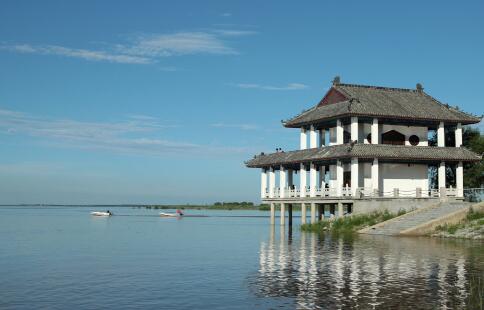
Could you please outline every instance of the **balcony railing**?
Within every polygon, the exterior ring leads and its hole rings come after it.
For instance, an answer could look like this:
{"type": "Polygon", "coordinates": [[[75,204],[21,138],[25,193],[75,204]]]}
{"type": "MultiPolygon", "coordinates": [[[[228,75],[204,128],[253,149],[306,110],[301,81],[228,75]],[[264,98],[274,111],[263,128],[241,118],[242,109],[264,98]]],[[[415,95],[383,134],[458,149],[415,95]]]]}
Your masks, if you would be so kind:
{"type": "Polygon", "coordinates": [[[438,189],[422,190],[421,188],[417,188],[414,190],[404,190],[396,188],[390,191],[381,191],[376,189],[361,187],[357,188],[353,191],[352,187],[346,186],[339,191],[335,188],[315,188],[313,192],[309,186],[302,190],[296,187],[281,189],[277,187],[273,189],[272,194],[268,188],[265,191],[262,198],[338,198],[342,197],[365,198],[377,197],[386,198],[429,198],[450,197],[462,197],[462,194],[459,196],[459,190],[453,187],[438,189]]]}

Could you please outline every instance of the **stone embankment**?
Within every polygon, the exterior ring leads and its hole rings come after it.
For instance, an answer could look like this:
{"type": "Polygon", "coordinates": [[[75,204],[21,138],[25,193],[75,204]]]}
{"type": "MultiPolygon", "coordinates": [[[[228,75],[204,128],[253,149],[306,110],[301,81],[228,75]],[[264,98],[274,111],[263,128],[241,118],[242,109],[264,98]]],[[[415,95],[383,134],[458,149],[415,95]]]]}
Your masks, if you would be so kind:
{"type": "Polygon", "coordinates": [[[437,227],[441,227],[444,225],[453,225],[458,223],[465,219],[471,207],[476,211],[484,211],[484,203],[474,204],[458,201],[453,201],[449,202],[442,202],[433,206],[421,208],[389,220],[358,231],[360,233],[380,235],[407,236],[412,236],[427,235],[433,233],[437,227]]]}

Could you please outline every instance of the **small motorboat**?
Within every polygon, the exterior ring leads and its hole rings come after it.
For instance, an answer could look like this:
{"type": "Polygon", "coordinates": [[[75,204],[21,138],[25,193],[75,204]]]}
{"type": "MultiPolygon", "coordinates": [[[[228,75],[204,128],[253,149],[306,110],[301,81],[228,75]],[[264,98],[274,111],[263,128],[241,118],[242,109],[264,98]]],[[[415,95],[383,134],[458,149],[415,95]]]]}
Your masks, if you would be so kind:
{"type": "Polygon", "coordinates": [[[102,211],[95,211],[91,212],[91,215],[96,216],[102,216],[107,217],[105,216],[110,216],[113,214],[109,211],[104,212],[102,211]]]}
{"type": "Polygon", "coordinates": [[[180,216],[176,213],[165,213],[161,212],[159,215],[161,216],[159,217],[177,217],[180,216]]]}
{"type": "Polygon", "coordinates": [[[160,212],[160,217],[180,217],[184,216],[184,214],[181,210],[177,209],[176,212],[177,213],[168,213],[160,212]]]}

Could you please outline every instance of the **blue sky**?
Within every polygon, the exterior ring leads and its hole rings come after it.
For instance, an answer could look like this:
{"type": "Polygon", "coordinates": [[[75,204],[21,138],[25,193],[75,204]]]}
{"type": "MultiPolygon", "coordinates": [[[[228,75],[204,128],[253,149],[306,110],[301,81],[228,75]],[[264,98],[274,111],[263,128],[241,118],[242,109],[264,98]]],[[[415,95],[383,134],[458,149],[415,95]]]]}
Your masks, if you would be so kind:
{"type": "Polygon", "coordinates": [[[245,168],[243,161],[262,151],[271,151],[278,147],[288,150],[298,147],[298,132],[294,129],[283,129],[280,122],[316,104],[326,92],[334,75],[340,75],[343,82],[414,88],[417,82],[422,83],[426,91],[442,101],[479,115],[483,113],[481,94],[484,64],[484,6],[482,1],[408,1],[397,3],[386,1],[263,1],[17,1],[3,1],[0,5],[0,203],[202,203],[243,200],[259,201],[259,171],[245,168]]]}

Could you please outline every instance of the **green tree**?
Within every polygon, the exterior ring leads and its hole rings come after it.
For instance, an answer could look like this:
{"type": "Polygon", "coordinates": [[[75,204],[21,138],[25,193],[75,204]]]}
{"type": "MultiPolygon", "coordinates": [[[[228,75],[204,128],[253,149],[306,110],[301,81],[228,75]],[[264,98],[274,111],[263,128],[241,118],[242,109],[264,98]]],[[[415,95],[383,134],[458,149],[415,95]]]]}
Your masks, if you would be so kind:
{"type": "MultiPolygon", "coordinates": [[[[464,187],[469,188],[476,188],[484,185],[484,164],[482,160],[478,162],[468,163],[464,164],[464,187]]],[[[472,151],[480,155],[484,154],[484,137],[480,132],[478,128],[468,127],[464,127],[463,134],[463,146],[472,151]]],[[[455,187],[455,167],[447,166],[446,173],[446,184],[451,185],[455,187]]],[[[431,188],[437,188],[437,166],[430,166],[430,183],[431,188]]],[[[446,139],[445,144],[447,146],[455,146],[455,141],[453,131],[450,131],[445,134],[446,139]]],[[[435,132],[429,139],[429,145],[433,146],[437,146],[437,136],[435,132]]]]}
{"type": "MultiPolygon", "coordinates": [[[[464,166],[464,187],[473,188],[480,187],[484,185],[484,163],[482,159],[481,161],[472,163],[466,163],[464,166]]],[[[484,136],[480,133],[479,129],[470,127],[465,127],[463,134],[463,145],[470,150],[480,155],[484,154],[484,136]]]]}

